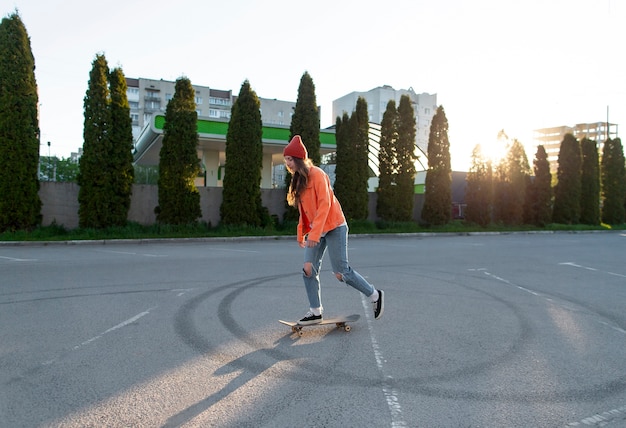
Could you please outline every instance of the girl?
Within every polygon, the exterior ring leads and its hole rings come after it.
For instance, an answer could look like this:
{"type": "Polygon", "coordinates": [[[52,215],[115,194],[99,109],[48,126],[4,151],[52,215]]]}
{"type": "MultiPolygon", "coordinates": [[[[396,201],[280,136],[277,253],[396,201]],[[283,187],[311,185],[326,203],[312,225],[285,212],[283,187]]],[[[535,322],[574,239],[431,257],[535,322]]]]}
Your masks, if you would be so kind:
{"type": "Polygon", "coordinates": [[[383,291],[376,289],[357,272],[351,268],[348,262],[347,248],[348,226],[342,209],[332,190],[329,178],[323,170],[314,166],[299,135],[295,135],[283,151],[286,167],[292,175],[292,180],[287,193],[288,204],[299,209],[299,221],[297,229],[297,241],[304,250],[303,278],[311,310],[298,322],[303,325],[319,323],[323,318],[323,310],[319,275],[324,253],[328,250],[333,271],[339,281],[344,282],[369,297],[373,306],[374,318],[378,319],[382,316],[384,309],[383,291]]]}

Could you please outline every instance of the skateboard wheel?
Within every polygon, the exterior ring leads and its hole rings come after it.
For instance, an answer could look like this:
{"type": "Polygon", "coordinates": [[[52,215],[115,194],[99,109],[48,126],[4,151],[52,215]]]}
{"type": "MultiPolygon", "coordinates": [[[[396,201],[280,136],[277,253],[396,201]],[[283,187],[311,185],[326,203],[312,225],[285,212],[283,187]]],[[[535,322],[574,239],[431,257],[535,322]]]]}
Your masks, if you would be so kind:
{"type": "Polygon", "coordinates": [[[303,332],[302,329],[299,329],[298,331],[298,335],[301,336],[303,336],[303,332]]]}
{"type": "Polygon", "coordinates": [[[345,325],[347,326],[344,326],[344,329],[347,333],[348,332],[352,329],[351,328],[349,325],[345,325]]]}

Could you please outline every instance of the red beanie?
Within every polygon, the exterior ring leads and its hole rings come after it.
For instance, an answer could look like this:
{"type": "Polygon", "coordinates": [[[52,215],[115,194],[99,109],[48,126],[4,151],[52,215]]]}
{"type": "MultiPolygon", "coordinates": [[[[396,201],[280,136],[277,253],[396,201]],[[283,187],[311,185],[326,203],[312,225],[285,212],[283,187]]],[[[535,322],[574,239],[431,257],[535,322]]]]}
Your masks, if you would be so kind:
{"type": "Polygon", "coordinates": [[[283,152],[283,156],[289,156],[302,159],[307,159],[308,155],[306,148],[303,143],[301,138],[299,135],[295,135],[290,142],[285,148],[283,152]]]}

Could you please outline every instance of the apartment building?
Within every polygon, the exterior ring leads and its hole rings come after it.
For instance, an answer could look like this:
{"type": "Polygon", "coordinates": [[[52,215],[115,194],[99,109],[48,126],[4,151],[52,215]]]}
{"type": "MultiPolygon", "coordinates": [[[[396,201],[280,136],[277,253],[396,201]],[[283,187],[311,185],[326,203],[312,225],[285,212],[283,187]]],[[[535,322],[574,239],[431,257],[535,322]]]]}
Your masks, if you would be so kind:
{"type": "MultiPolygon", "coordinates": [[[[167,104],[172,98],[175,92],[175,82],[161,79],[159,80],[143,78],[126,78],[128,99],[133,129],[133,137],[136,141],[144,127],[150,123],[155,114],[164,114],[167,104]]],[[[196,111],[199,117],[214,120],[220,120],[229,121],[231,113],[231,109],[237,97],[231,90],[218,89],[192,84],[195,92],[196,111]]],[[[290,126],[295,102],[260,98],[262,121],[264,125],[273,125],[290,126]]]]}
{"type": "Polygon", "coordinates": [[[590,123],[584,123],[573,126],[561,126],[537,129],[533,131],[534,135],[533,139],[536,145],[543,145],[546,151],[552,173],[556,172],[558,167],[558,159],[561,143],[567,133],[571,134],[579,141],[586,138],[597,142],[601,153],[603,144],[609,138],[616,138],[618,134],[618,125],[606,122],[592,122],[590,123]]]}
{"type": "Polygon", "coordinates": [[[437,102],[437,95],[425,93],[418,94],[411,88],[397,90],[388,85],[384,85],[365,92],[352,92],[333,101],[332,107],[333,117],[335,118],[343,116],[344,112],[350,115],[355,109],[358,98],[362,97],[367,101],[368,109],[369,122],[375,124],[381,124],[383,116],[389,101],[394,99],[398,107],[402,95],[407,95],[410,99],[415,112],[416,124],[416,154],[424,166],[428,166],[426,156],[430,129],[430,125],[438,107],[437,102]]]}

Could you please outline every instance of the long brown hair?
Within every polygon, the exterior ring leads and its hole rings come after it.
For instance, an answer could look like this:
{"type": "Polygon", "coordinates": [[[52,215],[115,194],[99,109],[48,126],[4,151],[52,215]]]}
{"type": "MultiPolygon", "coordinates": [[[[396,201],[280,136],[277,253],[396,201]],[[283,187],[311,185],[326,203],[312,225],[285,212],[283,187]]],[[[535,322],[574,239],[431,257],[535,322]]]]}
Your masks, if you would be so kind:
{"type": "Polygon", "coordinates": [[[303,192],[306,188],[308,181],[309,170],[312,165],[311,159],[303,159],[294,157],[295,169],[292,174],[292,179],[287,194],[287,201],[289,205],[295,207],[298,203],[303,192]]]}

